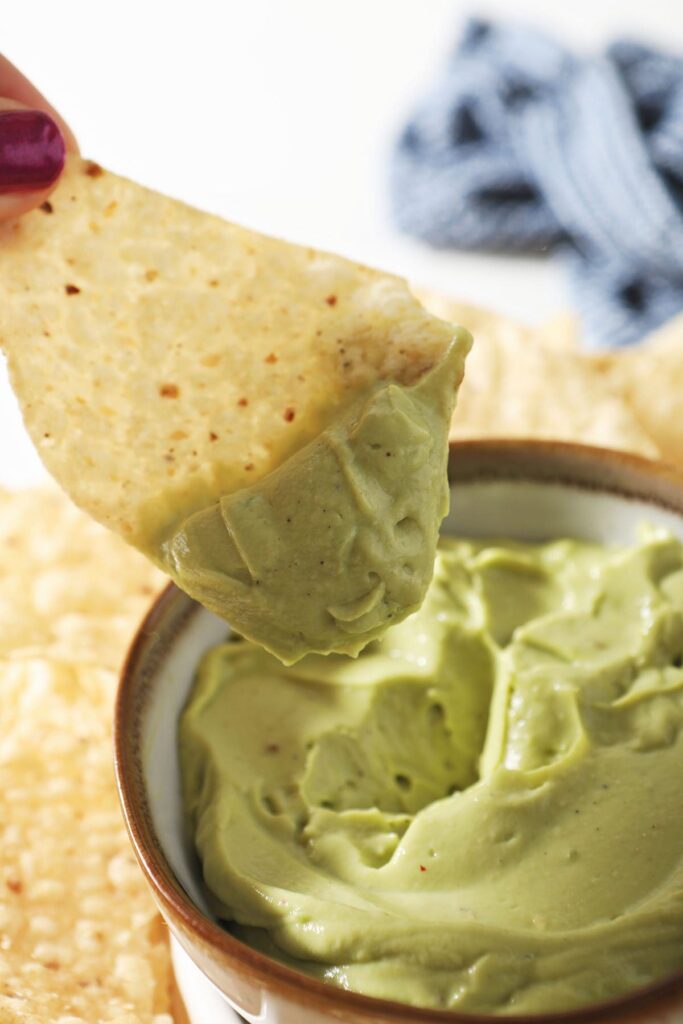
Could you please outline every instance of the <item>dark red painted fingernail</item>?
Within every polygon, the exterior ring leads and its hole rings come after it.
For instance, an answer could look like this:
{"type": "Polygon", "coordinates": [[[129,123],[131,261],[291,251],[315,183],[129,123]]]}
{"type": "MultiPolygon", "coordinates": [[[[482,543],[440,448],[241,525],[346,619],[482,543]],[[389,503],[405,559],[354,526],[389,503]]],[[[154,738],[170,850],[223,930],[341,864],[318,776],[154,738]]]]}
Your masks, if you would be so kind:
{"type": "Polygon", "coordinates": [[[65,145],[63,137],[55,121],[42,111],[19,110],[0,111],[0,194],[37,191],[47,188],[55,182],[63,169],[65,158],[65,145]]]}

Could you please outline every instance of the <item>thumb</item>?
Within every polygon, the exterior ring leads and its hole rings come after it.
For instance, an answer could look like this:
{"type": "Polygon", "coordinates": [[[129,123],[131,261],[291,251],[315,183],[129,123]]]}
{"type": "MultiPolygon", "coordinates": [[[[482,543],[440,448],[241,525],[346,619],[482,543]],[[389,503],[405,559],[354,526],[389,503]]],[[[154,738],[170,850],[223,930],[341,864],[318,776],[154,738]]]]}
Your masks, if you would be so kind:
{"type": "Polygon", "coordinates": [[[55,119],[45,110],[28,108],[14,99],[0,97],[0,221],[16,217],[47,200],[49,193],[56,184],[64,166],[66,150],[65,138],[55,119]]]}

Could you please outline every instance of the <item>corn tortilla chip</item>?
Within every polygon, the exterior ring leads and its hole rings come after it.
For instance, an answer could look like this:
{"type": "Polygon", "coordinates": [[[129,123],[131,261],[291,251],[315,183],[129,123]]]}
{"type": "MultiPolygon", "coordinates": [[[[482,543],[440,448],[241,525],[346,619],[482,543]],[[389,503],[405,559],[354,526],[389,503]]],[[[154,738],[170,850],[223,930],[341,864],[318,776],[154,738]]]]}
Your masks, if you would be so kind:
{"type": "Polygon", "coordinates": [[[336,257],[255,234],[192,209],[74,158],[49,203],[6,228],[0,240],[0,335],[27,427],[49,470],[80,506],[164,567],[182,588],[282,659],[291,663],[309,651],[354,653],[420,605],[431,577],[439,526],[447,508],[447,429],[471,340],[468,333],[428,314],[401,280],[336,257]]]}
{"type": "Polygon", "coordinates": [[[120,1024],[170,1024],[177,1012],[166,933],[130,847],[118,805],[112,764],[111,729],[116,673],[135,628],[163,577],[139,554],[82,514],[56,488],[0,494],[0,977],[0,1020],[5,1024],[73,1024],[105,1021],[120,1024]]]}
{"type": "Polygon", "coordinates": [[[496,314],[463,304],[421,289],[416,290],[426,306],[439,316],[466,323],[474,333],[475,339],[451,428],[451,438],[506,437],[553,439],[598,445],[655,457],[659,454],[658,437],[637,415],[612,381],[602,374],[593,359],[570,348],[571,322],[562,317],[557,323],[534,329],[496,314]],[[552,334],[555,329],[562,334],[561,343],[555,344],[552,334]]]}
{"type": "Polygon", "coordinates": [[[0,239],[0,338],[29,432],[48,469],[83,509],[133,543],[144,547],[148,537],[228,494],[257,481],[316,436],[340,408],[378,379],[414,384],[443,356],[455,331],[424,312],[403,281],[341,259],[250,232],[119,178],[80,158],[72,158],[49,203],[5,228],[0,239]]]}
{"type": "Polygon", "coordinates": [[[0,931],[3,940],[0,961],[0,1020],[9,1024],[109,1021],[119,1024],[170,1024],[170,969],[165,931],[150,897],[123,827],[113,777],[110,728],[113,679],[110,671],[55,663],[39,658],[0,662],[0,692],[2,696],[2,737],[0,741],[0,931]]]}
{"type": "Polygon", "coordinates": [[[133,549],[80,512],[56,487],[12,492],[0,490],[0,657],[22,658],[41,657],[117,670],[126,651],[133,630],[166,578],[133,549]]]}
{"type": "Polygon", "coordinates": [[[621,394],[643,430],[649,434],[659,448],[662,458],[672,463],[683,464],[683,419],[681,412],[683,389],[683,315],[679,315],[648,336],[639,344],[613,354],[606,354],[593,359],[594,366],[605,382],[621,394]]]}

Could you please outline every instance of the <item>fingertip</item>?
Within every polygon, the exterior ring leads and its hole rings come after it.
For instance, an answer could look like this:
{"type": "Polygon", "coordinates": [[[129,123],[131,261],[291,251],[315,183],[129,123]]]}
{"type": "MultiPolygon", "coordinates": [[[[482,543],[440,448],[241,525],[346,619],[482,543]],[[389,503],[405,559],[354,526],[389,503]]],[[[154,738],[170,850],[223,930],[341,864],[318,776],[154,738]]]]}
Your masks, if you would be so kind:
{"type": "Polygon", "coordinates": [[[57,182],[63,170],[66,156],[66,145],[64,137],[56,121],[46,111],[21,108],[13,101],[0,98],[0,219],[4,220],[18,216],[44,203],[57,182]]]}

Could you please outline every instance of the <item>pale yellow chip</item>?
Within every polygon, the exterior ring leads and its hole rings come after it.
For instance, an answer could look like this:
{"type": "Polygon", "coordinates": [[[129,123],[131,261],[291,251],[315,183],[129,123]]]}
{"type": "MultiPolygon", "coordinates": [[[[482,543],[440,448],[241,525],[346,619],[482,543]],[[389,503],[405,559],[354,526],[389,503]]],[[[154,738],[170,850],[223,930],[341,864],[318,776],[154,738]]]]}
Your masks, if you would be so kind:
{"type": "Polygon", "coordinates": [[[612,354],[595,357],[594,364],[606,383],[623,395],[642,428],[652,437],[664,459],[672,463],[683,464],[683,335],[683,315],[679,315],[635,346],[612,354]]]}
{"type": "Polygon", "coordinates": [[[166,579],[145,558],[79,511],[56,487],[12,492],[0,490],[0,657],[23,658],[39,657],[118,670],[135,627],[166,579]]]}
{"type": "Polygon", "coordinates": [[[578,442],[629,451],[653,457],[659,454],[658,437],[627,402],[613,382],[602,373],[595,360],[572,349],[573,320],[563,317],[545,327],[531,328],[499,315],[469,306],[423,290],[417,290],[425,305],[440,316],[465,323],[475,336],[451,429],[451,439],[465,439],[490,437],[535,438],[578,442]],[[553,329],[561,336],[558,342],[552,338],[553,329]]]}
{"type": "MultiPolygon", "coordinates": [[[[436,316],[450,322],[463,324],[475,335],[482,333],[488,335],[500,330],[507,324],[522,326],[521,322],[496,311],[454,298],[436,290],[430,289],[416,283],[411,286],[413,292],[427,309],[436,316]]],[[[580,332],[578,318],[572,311],[560,309],[537,328],[533,328],[529,322],[524,324],[526,329],[534,331],[536,344],[551,349],[572,352],[580,352],[580,332]]]]}
{"type": "Polygon", "coordinates": [[[120,1024],[170,1024],[174,1008],[167,936],[129,844],[118,804],[113,773],[111,727],[118,668],[139,621],[163,578],[143,557],[80,512],[56,489],[0,493],[0,1020],[5,1024],[74,1024],[104,1021],[120,1024]]]}
{"type": "Polygon", "coordinates": [[[107,670],[58,664],[39,658],[0,662],[1,721],[0,760],[0,1019],[5,1024],[48,1024],[106,1021],[118,1024],[171,1024],[170,1007],[171,976],[166,936],[129,843],[120,815],[113,775],[111,748],[111,710],[114,675],[107,670]]]}
{"type": "Polygon", "coordinates": [[[97,519],[146,549],[188,514],[258,480],[319,433],[356,394],[383,379],[413,384],[444,354],[454,330],[425,312],[401,280],[333,256],[258,235],[145,189],[73,157],[49,203],[6,228],[0,240],[0,338],[29,431],[48,469],[79,504],[97,519]]]}

